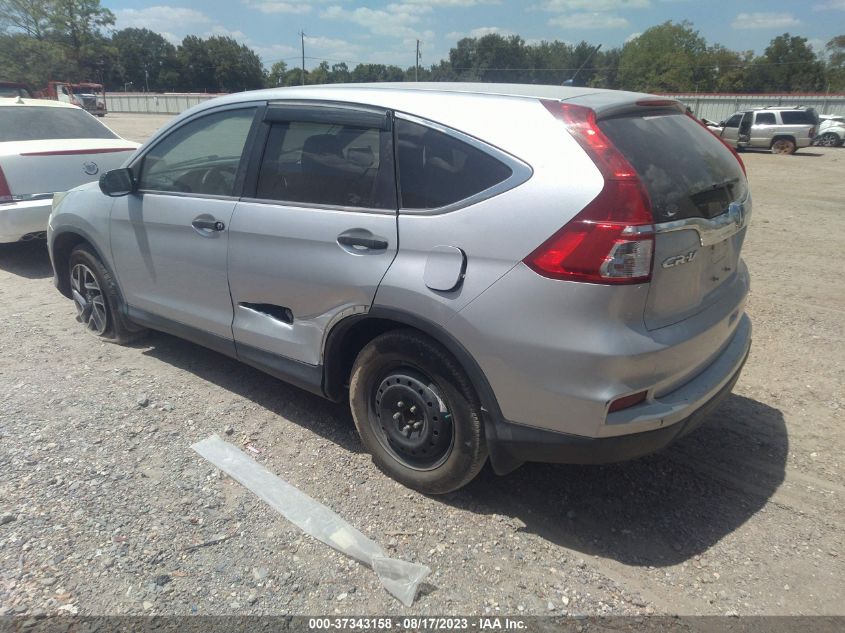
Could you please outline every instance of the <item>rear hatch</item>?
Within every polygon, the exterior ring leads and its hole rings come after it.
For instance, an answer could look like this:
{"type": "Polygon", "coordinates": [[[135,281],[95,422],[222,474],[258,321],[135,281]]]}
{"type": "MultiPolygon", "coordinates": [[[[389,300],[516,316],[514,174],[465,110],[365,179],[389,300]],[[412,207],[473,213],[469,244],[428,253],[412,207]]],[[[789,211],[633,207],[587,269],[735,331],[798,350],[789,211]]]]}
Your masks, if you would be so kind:
{"type": "Polygon", "coordinates": [[[638,107],[634,112],[598,119],[598,126],[633,166],[648,194],[656,226],[653,269],[644,317],[647,329],[653,330],[683,321],[728,298],[732,281],[736,281],[737,270],[750,208],[746,176],[739,158],[702,125],[674,108],[638,107]]]}

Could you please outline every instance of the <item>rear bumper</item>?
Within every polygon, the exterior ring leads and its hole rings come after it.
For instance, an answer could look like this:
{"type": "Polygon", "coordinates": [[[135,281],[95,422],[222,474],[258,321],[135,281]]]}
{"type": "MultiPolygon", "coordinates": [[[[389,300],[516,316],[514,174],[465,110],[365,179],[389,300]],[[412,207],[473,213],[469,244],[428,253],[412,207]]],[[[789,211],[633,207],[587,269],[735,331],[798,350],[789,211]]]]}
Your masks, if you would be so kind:
{"type": "Polygon", "coordinates": [[[0,243],[16,242],[26,235],[45,232],[52,204],[52,198],[19,202],[8,204],[0,204],[0,243]]]}
{"type": "Polygon", "coordinates": [[[555,432],[487,418],[485,427],[492,465],[500,475],[509,472],[526,462],[585,464],[602,464],[634,459],[659,450],[699,427],[713,410],[730,394],[741,373],[750,351],[750,322],[744,317],[744,321],[740,326],[734,339],[713,364],[686,385],[650,403],[620,413],[636,412],[643,417],[648,417],[648,411],[656,412],[663,408],[668,417],[659,419],[666,425],[655,430],[608,437],[589,437],[555,432]]]}

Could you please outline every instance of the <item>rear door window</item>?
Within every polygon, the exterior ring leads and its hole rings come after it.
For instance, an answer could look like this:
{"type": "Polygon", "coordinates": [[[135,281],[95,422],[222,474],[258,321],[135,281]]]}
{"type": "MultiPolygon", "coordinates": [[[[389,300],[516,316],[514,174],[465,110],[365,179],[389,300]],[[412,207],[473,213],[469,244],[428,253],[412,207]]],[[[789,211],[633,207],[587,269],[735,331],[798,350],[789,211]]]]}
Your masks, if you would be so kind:
{"type": "Polygon", "coordinates": [[[755,123],[758,125],[772,125],[776,124],[776,121],[774,113],[767,112],[765,113],[756,113],[755,123]]]}
{"type": "Polygon", "coordinates": [[[810,125],[815,125],[815,118],[811,112],[807,111],[781,111],[781,117],[783,124],[790,125],[799,125],[803,124],[810,125]]]}
{"type": "Polygon", "coordinates": [[[396,197],[390,132],[364,125],[341,124],[295,120],[272,123],[259,173],[256,197],[260,199],[331,206],[383,209],[396,209],[396,197]]]}
{"type": "Polygon", "coordinates": [[[656,222],[662,222],[694,217],[712,218],[725,212],[731,202],[745,198],[747,191],[746,180],[738,161],[719,139],[692,119],[680,113],[667,113],[648,116],[623,116],[599,121],[600,128],[631,163],[638,173],[648,192],[656,222]]]}
{"type": "Polygon", "coordinates": [[[441,207],[464,200],[482,192],[508,179],[513,173],[510,167],[479,149],[447,134],[423,125],[397,118],[397,152],[401,205],[405,209],[429,209],[441,207]]]}

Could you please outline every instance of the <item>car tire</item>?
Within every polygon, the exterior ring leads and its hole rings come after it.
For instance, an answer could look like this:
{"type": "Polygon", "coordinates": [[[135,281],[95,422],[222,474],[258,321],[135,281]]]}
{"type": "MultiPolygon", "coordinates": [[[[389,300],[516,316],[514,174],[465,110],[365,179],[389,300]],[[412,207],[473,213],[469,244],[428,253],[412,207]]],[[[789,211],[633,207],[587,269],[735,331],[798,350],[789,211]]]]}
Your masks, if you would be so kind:
{"type": "Polygon", "coordinates": [[[445,348],[418,332],[411,330],[394,330],[376,337],[361,350],[353,365],[350,381],[350,406],[361,440],[378,467],[405,486],[432,495],[451,492],[469,483],[486,462],[487,452],[480,402],[465,372],[445,348]]]}
{"type": "Polygon", "coordinates": [[[772,142],[771,150],[773,154],[781,154],[783,155],[794,154],[798,149],[794,141],[787,139],[778,139],[772,142]]]}
{"type": "Polygon", "coordinates": [[[837,135],[831,132],[829,132],[821,135],[818,139],[816,144],[819,146],[828,147],[836,147],[842,143],[842,142],[837,135]]]}
{"type": "Polygon", "coordinates": [[[112,275],[91,248],[86,245],[77,245],[70,253],[68,267],[72,297],[77,311],[77,321],[83,324],[88,332],[106,341],[122,344],[133,342],[145,334],[146,330],[135,328],[126,322],[120,310],[121,303],[119,291],[112,275]]]}

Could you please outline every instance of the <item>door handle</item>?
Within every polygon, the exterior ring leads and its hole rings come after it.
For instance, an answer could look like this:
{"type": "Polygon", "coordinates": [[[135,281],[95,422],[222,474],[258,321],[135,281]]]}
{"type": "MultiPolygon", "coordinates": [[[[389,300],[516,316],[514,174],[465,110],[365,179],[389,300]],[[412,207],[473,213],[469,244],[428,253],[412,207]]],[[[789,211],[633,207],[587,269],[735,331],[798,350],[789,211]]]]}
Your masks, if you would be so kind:
{"type": "Polygon", "coordinates": [[[368,237],[349,235],[340,235],[337,239],[338,243],[344,246],[359,247],[374,250],[385,250],[388,246],[388,242],[383,239],[375,237],[368,237]]]}
{"type": "Polygon", "coordinates": [[[225,228],[225,224],[221,221],[202,219],[199,218],[192,221],[192,226],[197,229],[200,229],[214,231],[223,231],[225,228]]]}

